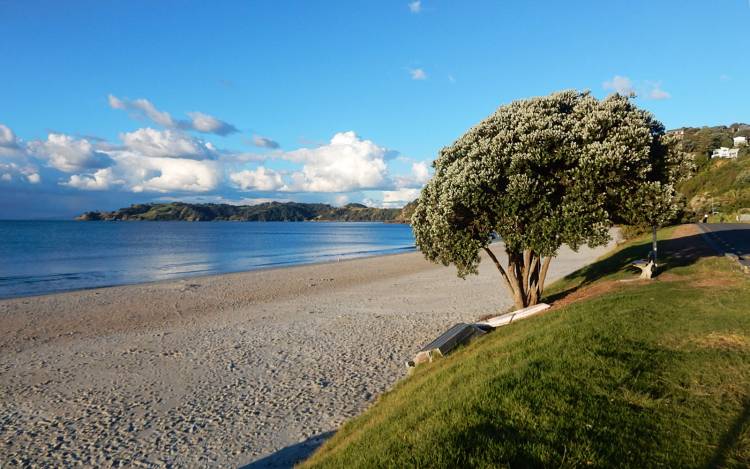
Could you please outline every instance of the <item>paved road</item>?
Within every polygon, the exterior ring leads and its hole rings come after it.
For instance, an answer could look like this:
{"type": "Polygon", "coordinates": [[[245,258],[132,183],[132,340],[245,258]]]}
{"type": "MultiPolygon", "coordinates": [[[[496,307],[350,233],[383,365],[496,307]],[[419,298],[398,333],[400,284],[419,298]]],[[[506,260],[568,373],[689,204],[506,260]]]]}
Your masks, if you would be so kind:
{"type": "Polygon", "coordinates": [[[730,224],[701,224],[701,227],[710,233],[711,237],[721,249],[727,252],[733,253],[745,259],[750,259],[750,224],[740,224],[742,223],[730,224]]]}

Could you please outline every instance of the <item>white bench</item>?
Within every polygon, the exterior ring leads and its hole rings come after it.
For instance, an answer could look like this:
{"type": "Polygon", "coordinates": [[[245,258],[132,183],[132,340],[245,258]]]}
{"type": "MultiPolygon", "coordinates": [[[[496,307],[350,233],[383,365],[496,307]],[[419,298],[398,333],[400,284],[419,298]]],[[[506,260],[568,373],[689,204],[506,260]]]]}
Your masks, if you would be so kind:
{"type": "Polygon", "coordinates": [[[638,260],[631,263],[630,265],[641,270],[640,279],[652,279],[656,271],[656,264],[651,260],[638,260]]]}

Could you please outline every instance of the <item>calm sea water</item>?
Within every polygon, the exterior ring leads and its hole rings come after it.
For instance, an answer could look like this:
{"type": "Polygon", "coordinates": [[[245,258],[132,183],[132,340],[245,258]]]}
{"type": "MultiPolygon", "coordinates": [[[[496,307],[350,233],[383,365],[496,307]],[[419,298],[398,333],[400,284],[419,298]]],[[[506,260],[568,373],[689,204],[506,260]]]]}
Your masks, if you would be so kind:
{"type": "Polygon", "coordinates": [[[86,222],[64,221],[0,221],[0,298],[23,296],[79,289],[137,283],[177,278],[337,260],[414,250],[414,239],[409,225],[374,223],[240,222],[86,222]]]}

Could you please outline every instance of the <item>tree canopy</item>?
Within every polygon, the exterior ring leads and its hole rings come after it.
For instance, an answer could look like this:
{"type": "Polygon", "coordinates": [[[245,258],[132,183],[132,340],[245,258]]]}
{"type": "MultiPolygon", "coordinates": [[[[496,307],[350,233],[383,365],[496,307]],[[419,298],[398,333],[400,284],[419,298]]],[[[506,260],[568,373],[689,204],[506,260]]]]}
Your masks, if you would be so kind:
{"type": "Polygon", "coordinates": [[[501,107],[441,152],[434,163],[435,175],[422,190],[412,221],[417,245],[429,260],[456,267],[460,277],[476,272],[482,249],[491,257],[513,294],[517,307],[538,303],[550,261],[564,243],[576,250],[582,245],[597,246],[608,243],[610,226],[619,221],[635,224],[664,224],[677,210],[674,185],[689,169],[689,163],[673,137],[666,135],[663,125],[649,113],[636,107],[629,98],[616,94],[599,101],[590,92],[561,91],[548,96],[516,101],[501,107]],[[508,257],[508,267],[504,269],[490,247],[495,232],[503,239],[508,257]]]}

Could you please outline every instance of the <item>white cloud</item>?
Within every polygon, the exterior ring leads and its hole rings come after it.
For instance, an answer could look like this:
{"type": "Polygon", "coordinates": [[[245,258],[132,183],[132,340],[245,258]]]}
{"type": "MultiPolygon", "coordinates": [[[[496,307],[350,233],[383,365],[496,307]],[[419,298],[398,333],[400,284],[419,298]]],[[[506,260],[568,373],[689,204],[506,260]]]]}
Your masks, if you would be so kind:
{"type": "Polygon", "coordinates": [[[334,202],[336,206],[342,206],[348,203],[349,202],[349,198],[348,196],[344,194],[339,194],[341,195],[337,195],[334,199],[334,202]]]}
{"type": "Polygon", "coordinates": [[[137,118],[146,118],[164,127],[173,129],[192,130],[199,132],[216,134],[222,136],[238,132],[237,128],[226,122],[218,119],[210,115],[197,111],[188,113],[190,120],[176,120],[167,112],[158,110],[149,100],[141,98],[134,100],[122,99],[110,94],[108,98],[109,105],[114,109],[124,110],[128,111],[137,118]]]}
{"type": "Polygon", "coordinates": [[[216,162],[209,160],[199,160],[180,158],[156,157],[149,157],[126,151],[113,154],[116,164],[113,171],[118,179],[122,179],[127,189],[136,192],[206,192],[214,189],[220,184],[220,169],[216,162]]]}
{"type": "Polygon", "coordinates": [[[230,174],[229,179],[240,188],[244,190],[275,191],[282,188],[284,184],[281,174],[271,169],[261,166],[254,170],[246,170],[230,174]]]}
{"type": "Polygon", "coordinates": [[[23,155],[24,154],[21,143],[17,138],[13,131],[7,126],[3,124],[0,124],[0,156],[14,157],[23,155]]]}
{"type": "Polygon", "coordinates": [[[620,94],[625,96],[636,93],[635,92],[632,81],[627,77],[616,75],[609,81],[605,81],[603,84],[603,88],[607,90],[612,90],[620,94]]]}
{"type": "Polygon", "coordinates": [[[423,69],[419,68],[414,68],[416,69],[409,69],[409,73],[411,77],[412,80],[425,80],[427,79],[427,75],[425,71],[423,69]]]}
{"type": "Polygon", "coordinates": [[[408,175],[401,175],[395,176],[395,185],[397,189],[416,188],[420,188],[430,179],[430,171],[429,162],[425,161],[413,162],[411,168],[411,173],[408,175]]]}
{"type": "Polygon", "coordinates": [[[421,2],[420,0],[416,0],[409,3],[408,2],[408,7],[411,12],[417,14],[415,13],[420,13],[422,8],[421,2]]]}
{"type": "Polygon", "coordinates": [[[402,203],[404,204],[412,201],[418,197],[420,193],[420,189],[412,188],[407,189],[403,189],[392,191],[383,191],[383,204],[394,203],[402,203]]]}
{"type": "Polygon", "coordinates": [[[150,128],[142,128],[129,133],[120,133],[120,138],[127,149],[146,156],[200,159],[208,159],[217,157],[217,152],[213,144],[192,137],[181,132],[168,129],[161,131],[150,128]]]}
{"type": "Polygon", "coordinates": [[[429,171],[429,167],[427,162],[417,162],[412,165],[412,173],[416,182],[420,184],[425,184],[429,180],[430,176],[429,171]]]}
{"type": "Polygon", "coordinates": [[[361,189],[378,188],[387,181],[387,170],[385,160],[390,152],[369,140],[362,140],[353,131],[336,133],[329,143],[316,148],[309,149],[305,148],[282,154],[281,158],[304,165],[301,170],[291,175],[292,182],[282,190],[291,191],[328,192],[345,192],[361,189]]]}
{"type": "Polygon", "coordinates": [[[137,117],[145,117],[164,127],[177,127],[177,123],[173,119],[169,113],[163,111],[159,111],[148,99],[124,100],[110,94],[107,99],[111,108],[129,111],[137,117]]]}
{"type": "Polygon", "coordinates": [[[0,159],[0,181],[9,183],[15,180],[22,182],[27,182],[31,184],[37,184],[41,182],[41,178],[36,167],[30,164],[12,162],[5,162],[0,159]]]}
{"type": "Polygon", "coordinates": [[[211,133],[223,136],[239,131],[232,125],[226,122],[220,120],[212,116],[197,111],[188,113],[188,116],[191,118],[190,125],[181,127],[190,130],[194,130],[205,133],[211,133]]]}
{"type": "Polygon", "coordinates": [[[665,91],[661,87],[661,83],[649,83],[650,89],[648,92],[648,98],[655,100],[662,100],[671,98],[671,94],[665,91]]]}
{"type": "Polygon", "coordinates": [[[376,193],[371,197],[364,199],[362,203],[369,206],[384,208],[400,208],[417,198],[420,193],[420,189],[410,188],[412,189],[402,189],[390,191],[381,191],[380,194],[376,193]]]}
{"type": "Polygon", "coordinates": [[[281,146],[279,143],[269,138],[257,135],[252,136],[252,144],[258,147],[272,149],[277,149],[281,146]]]}
{"type": "Polygon", "coordinates": [[[76,139],[70,136],[63,134],[50,133],[46,141],[34,141],[29,143],[29,150],[37,156],[48,161],[49,165],[61,171],[70,173],[84,171],[90,169],[106,167],[112,162],[106,153],[97,150],[92,143],[85,139],[76,139]]]}
{"type": "Polygon", "coordinates": [[[113,172],[112,168],[105,168],[97,171],[91,175],[71,175],[68,181],[61,184],[63,185],[83,190],[107,190],[115,183],[122,183],[122,181],[114,181],[113,172]]]}
{"type": "Polygon", "coordinates": [[[3,124],[0,124],[0,147],[5,148],[13,148],[18,146],[17,140],[15,134],[10,128],[3,124]]]}

